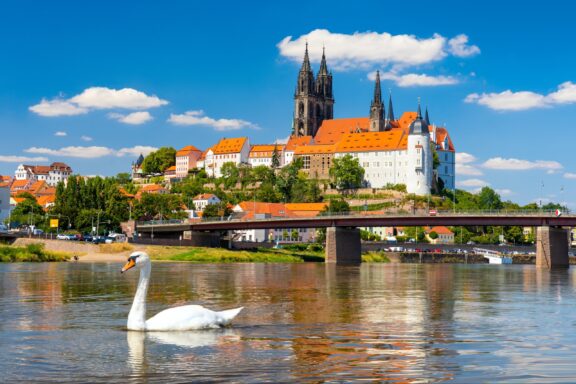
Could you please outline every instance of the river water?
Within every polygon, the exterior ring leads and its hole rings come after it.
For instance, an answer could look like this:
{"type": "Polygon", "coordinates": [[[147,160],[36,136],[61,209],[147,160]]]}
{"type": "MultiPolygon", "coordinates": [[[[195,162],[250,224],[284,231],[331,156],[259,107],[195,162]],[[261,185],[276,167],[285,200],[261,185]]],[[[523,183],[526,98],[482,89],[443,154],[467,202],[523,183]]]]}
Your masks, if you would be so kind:
{"type": "Polygon", "coordinates": [[[124,328],[138,277],[136,269],[121,276],[119,264],[59,263],[21,264],[0,264],[0,382],[114,383],[267,382],[346,382],[359,380],[396,383],[427,382],[576,382],[576,271],[539,271],[532,266],[365,264],[360,267],[335,267],[322,264],[218,264],[154,263],[148,300],[148,316],[171,306],[194,303],[217,309],[245,306],[231,329],[177,333],[151,333],[129,332],[124,328]]]}

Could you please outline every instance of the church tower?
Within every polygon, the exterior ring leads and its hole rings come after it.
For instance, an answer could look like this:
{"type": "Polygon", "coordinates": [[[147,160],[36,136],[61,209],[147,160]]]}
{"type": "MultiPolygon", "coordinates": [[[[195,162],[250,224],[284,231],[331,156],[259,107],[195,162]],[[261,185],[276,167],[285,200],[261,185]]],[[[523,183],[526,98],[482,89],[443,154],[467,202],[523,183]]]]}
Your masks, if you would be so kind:
{"type": "Polygon", "coordinates": [[[380,80],[379,71],[377,71],[376,75],[376,79],[374,91],[374,95],[373,99],[371,103],[370,112],[370,125],[369,130],[373,132],[382,131],[384,130],[384,114],[385,116],[384,106],[382,101],[380,80]]]}
{"type": "Polygon", "coordinates": [[[407,171],[407,192],[422,195],[430,194],[432,186],[432,180],[433,166],[432,151],[430,147],[430,138],[429,127],[426,121],[422,116],[421,112],[420,101],[418,102],[418,110],[416,119],[410,125],[407,143],[408,168],[407,171]]]}
{"type": "Polygon", "coordinates": [[[332,75],[328,70],[324,51],[323,53],[319,71],[316,80],[311,68],[308,51],[308,44],[306,43],[304,59],[298,77],[294,99],[295,103],[293,125],[293,135],[298,136],[302,136],[307,135],[314,136],[318,130],[324,119],[333,119],[333,108],[334,100],[332,90],[332,75]]]}

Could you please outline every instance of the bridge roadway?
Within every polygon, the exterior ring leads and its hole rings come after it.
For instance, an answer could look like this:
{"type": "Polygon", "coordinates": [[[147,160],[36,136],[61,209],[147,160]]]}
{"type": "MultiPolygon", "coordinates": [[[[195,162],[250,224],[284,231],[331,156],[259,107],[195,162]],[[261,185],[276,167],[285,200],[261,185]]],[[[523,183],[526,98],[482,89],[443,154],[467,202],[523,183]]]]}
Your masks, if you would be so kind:
{"type": "Polygon", "coordinates": [[[378,227],[437,226],[525,226],[538,227],[543,226],[566,227],[576,227],[576,215],[562,215],[558,217],[551,213],[523,213],[519,214],[502,212],[498,213],[443,213],[435,215],[413,215],[409,214],[391,215],[382,215],[360,214],[320,216],[305,218],[269,218],[245,220],[240,219],[203,221],[189,221],[185,220],[142,222],[137,224],[138,232],[164,232],[232,230],[302,228],[353,227],[378,227]]]}
{"type": "Polygon", "coordinates": [[[576,227],[576,215],[557,215],[551,212],[440,212],[434,215],[418,214],[392,214],[374,215],[367,213],[320,216],[305,218],[267,218],[246,220],[238,219],[225,219],[210,221],[164,221],[137,223],[135,228],[142,237],[161,238],[176,238],[180,236],[207,237],[207,232],[215,233],[234,230],[298,228],[327,228],[326,237],[326,262],[333,262],[339,264],[358,264],[361,260],[361,245],[359,227],[373,227],[442,226],[525,226],[536,227],[536,265],[541,268],[568,267],[568,249],[569,231],[565,227],[576,227]]]}

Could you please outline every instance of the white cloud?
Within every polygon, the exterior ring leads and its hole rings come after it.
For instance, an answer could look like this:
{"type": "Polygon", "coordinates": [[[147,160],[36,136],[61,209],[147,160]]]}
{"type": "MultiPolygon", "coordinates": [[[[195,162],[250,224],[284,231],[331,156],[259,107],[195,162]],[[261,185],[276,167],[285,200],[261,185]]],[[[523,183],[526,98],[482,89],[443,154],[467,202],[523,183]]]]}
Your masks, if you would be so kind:
{"type": "Polygon", "coordinates": [[[479,47],[475,45],[467,46],[468,40],[468,35],[461,34],[453,38],[448,41],[448,47],[449,45],[448,51],[455,56],[460,57],[467,57],[475,55],[480,53],[479,47]]]}
{"type": "Polygon", "coordinates": [[[477,160],[476,157],[468,153],[463,152],[459,152],[457,153],[456,154],[456,162],[458,163],[465,164],[469,163],[474,162],[477,160]]]}
{"type": "Polygon", "coordinates": [[[131,88],[113,89],[105,87],[92,87],[86,89],[81,93],[68,99],[56,98],[52,100],[43,99],[39,104],[29,107],[29,110],[39,115],[48,117],[65,116],[84,114],[94,109],[147,109],[162,106],[168,104],[168,101],[161,99],[154,95],[148,95],[143,92],[131,88]]]}
{"type": "Polygon", "coordinates": [[[81,158],[98,158],[106,156],[116,156],[121,157],[129,155],[137,156],[141,153],[145,155],[158,149],[156,147],[146,146],[138,146],[122,148],[118,150],[101,146],[71,146],[58,149],[53,149],[42,147],[32,147],[23,151],[28,153],[43,154],[55,156],[81,158]]]}
{"type": "Polygon", "coordinates": [[[549,161],[539,160],[533,161],[510,158],[509,159],[498,157],[488,159],[488,160],[482,164],[482,167],[489,169],[498,170],[559,170],[563,168],[559,162],[553,161],[549,161]]]}
{"type": "Polygon", "coordinates": [[[86,142],[89,142],[93,140],[93,138],[89,136],[83,135],[81,136],[81,140],[82,140],[86,142]]]}
{"type": "Polygon", "coordinates": [[[133,125],[140,125],[152,120],[153,118],[149,112],[145,111],[138,112],[134,112],[126,115],[117,113],[110,113],[108,116],[111,118],[123,123],[133,125]]]}
{"type": "Polygon", "coordinates": [[[477,161],[476,157],[468,153],[462,152],[458,152],[460,153],[456,153],[456,175],[479,176],[484,173],[479,169],[478,169],[476,165],[470,163],[477,161]]]}
{"type": "Polygon", "coordinates": [[[58,99],[50,100],[42,99],[40,103],[29,107],[29,110],[41,116],[47,117],[64,116],[70,116],[84,114],[88,112],[88,109],[78,106],[66,100],[58,99]]]}
{"type": "Polygon", "coordinates": [[[508,189],[496,189],[495,192],[496,192],[501,196],[509,196],[514,194],[514,192],[512,190],[508,189]]]}
{"type": "Polygon", "coordinates": [[[564,173],[563,177],[567,179],[576,179],[576,173],[572,173],[568,172],[566,173],[564,173]]]}
{"type": "Polygon", "coordinates": [[[51,149],[43,147],[32,147],[23,151],[29,153],[41,154],[45,154],[55,156],[71,157],[80,158],[97,158],[105,156],[111,155],[115,152],[111,149],[106,147],[96,146],[89,146],[85,147],[81,146],[70,146],[57,149],[51,149]]]}
{"type": "Polygon", "coordinates": [[[177,125],[203,125],[212,127],[217,131],[222,131],[239,130],[244,128],[259,129],[257,125],[247,121],[239,119],[215,119],[204,115],[203,110],[195,110],[191,111],[188,111],[183,114],[171,114],[167,122],[177,125]]]}
{"type": "Polygon", "coordinates": [[[129,156],[138,156],[141,154],[145,156],[152,152],[153,152],[159,149],[158,148],[150,146],[133,146],[135,147],[127,148],[121,148],[121,149],[117,151],[116,155],[120,157],[128,155],[129,156]]]}
{"type": "Polygon", "coordinates": [[[60,137],[64,137],[67,136],[67,133],[63,131],[58,131],[54,133],[54,136],[60,137]]]}
{"type": "MultiPolygon", "coordinates": [[[[432,86],[453,85],[459,82],[455,77],[449,76],[432,76],[424,74],[417,74],[413,73],[401,75],[396,74],[392,72],[388,72],[381,75],[381,79],[394,81],[398,86],[403,87],[432,86]]],[[[368,74],[368,78],[373,81],[375,80],[376,72],[372,72],[368,74]]]]}
{"type": "Polygon", "coordinates": [[[24,156],[4,155],[0,155],[0,162],[21,163],[25,163],[44,162],[48,161],[48,158],[44,157],[30,157],[24,156]]]}
{"type": "Polygon", "coordinates": [[[375,65],[390,65],[411,66],[429,63],[440,60],[452,53],[458,56],[468,53],[474,54],[480,52],[477,46],[466,47],[467,37],[464,35],[460,35],[453,39],[454,50],[447,42],[446,38],[436,33],[431,38],[419,38],[413,35],[393,35],[389,33],[365,32],[356,32],[352,34],[333,33],[325,29],[317,29],[299,37],[288,36],[281,40],[277,45],[281,55],[295,62],[301,62],[307,41],[309,45],[309,55],[312,62],[320,62],[322,53],[322,47],[325,46],[331,67],[341,70],[369,67],[375,65]]]}
{"type": "Polygon", "coordinates": [[[487,93],[480,94],[474,93],[467,96],[464,101],[468,103],[476,103],[480,105],[486,106],[491,109],[499,111],[517,111],[535,108],[546,107],[546,101],[544,96],[536,93],[526,91],[514,92],[507,90],[500,93],[487,93]]]}
{"type": "Polygon", "coordinates": [[[77,104],[81,107],[99,109],[112,109],[116,108],[129,109],[147,109],[162,106],[168,104],[167,100],[163,100],[154,95],[149,96],[142,92],[131,88],[125,88],[117,90],[104,87],[92,87],[83,91],[82,93],[71,98],[70,102],[77,104]]]}
{"type": "Polygon", "coordinates": [[[468,180],[457,181],[458,186],[461,187],[472,187],[470,188],[487,186],[490,184],[489,183],[483,180],[479,179],[466,179],[468,180]]]}
{"type": "Polygon", "coordinates": [[[483,94],[474,93],[467,95],[464,101],[468,103],[476,103],[498,111],[518,111],[537,108],[549,107],[562,104],[569,104],[576,103],[576,84],[568,81],[559,85],[557,91],[545,95],[529,91],[512,92],[511,90],[507,90],[500,93],[481,93],[483,94]]]}

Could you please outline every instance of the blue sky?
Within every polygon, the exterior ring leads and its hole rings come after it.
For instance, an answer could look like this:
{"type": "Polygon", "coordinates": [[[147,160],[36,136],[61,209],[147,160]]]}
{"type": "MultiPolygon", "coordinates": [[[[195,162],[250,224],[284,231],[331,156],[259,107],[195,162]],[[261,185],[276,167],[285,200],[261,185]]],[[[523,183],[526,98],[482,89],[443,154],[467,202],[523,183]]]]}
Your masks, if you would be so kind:
{"type": "Polygon", "coordinates": [[[563,202],[576,209],[576,164],[573,159],[576,124],[576,93],[575,52],[572,48],[576,29],[572,19],[576,6],[553,0],[537,6],[484,1],[462,8],[462,1],[422,2],[283,2],[97,1],[3,1],[0,6],[0,174],[12,174],[19,162],[65,161],[81,174],[111,175],[127,170],[139,151],[159,147],[193,145],[203,149],[215,143],[220,137],[249,136],[253,143],[264,143],[287,137],[290,131],[294,88],[304,42],[308,40],[315,70],[324,43],[329,67],[334,72],[335,118],[367,116],[372,92],[371,74],[378,68],[384,76],[383,87],[392,89],[396,114],[415,109],[418,96],[429,108],[432,121],[449,129],[459,155],[458,187],[472,191],[486,184],[501,192],[504,198],[524,203],[549,200],[563,202]]]}

